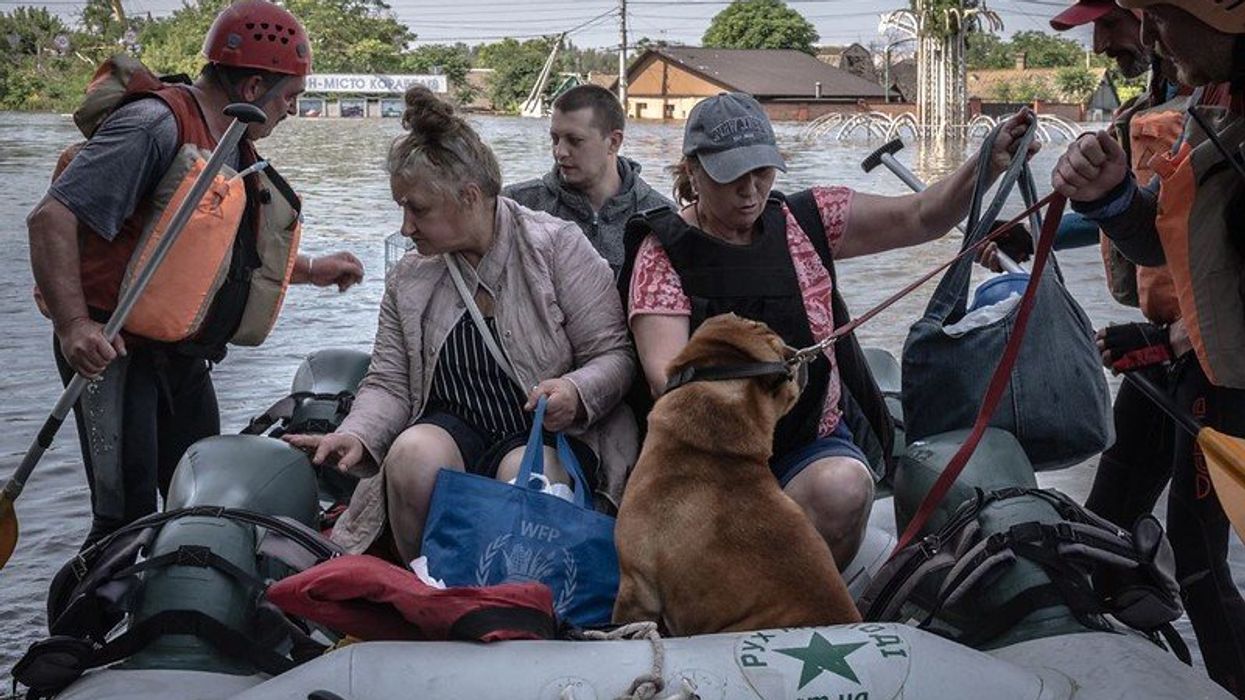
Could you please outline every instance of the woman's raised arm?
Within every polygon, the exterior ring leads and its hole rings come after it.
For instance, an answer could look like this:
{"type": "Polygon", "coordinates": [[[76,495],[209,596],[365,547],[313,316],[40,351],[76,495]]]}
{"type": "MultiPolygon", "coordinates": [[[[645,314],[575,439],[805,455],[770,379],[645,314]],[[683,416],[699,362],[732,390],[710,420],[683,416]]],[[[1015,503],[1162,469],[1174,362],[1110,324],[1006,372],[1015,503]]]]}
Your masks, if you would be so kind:
{"type": "MultiPolygon", "coordinates": [[[[835,257],[842,259],[920,244],[943,236],[968,215],[976,180],[978,157],[975,153],[950,175],[934,183],[921,193],[899,196],[883,196],[857,192],[853,197],[846,230],[835,257]]],[[[1013,116],[1000,131],[990,156],[991,183],[1007,168],[1020,138],[1025,132],[1032,117],[1027,111],[1013,116]]],[[[1036,153],[1040,146],[1035,140],[1029,147],[1029,157],[1036,153]]]]}

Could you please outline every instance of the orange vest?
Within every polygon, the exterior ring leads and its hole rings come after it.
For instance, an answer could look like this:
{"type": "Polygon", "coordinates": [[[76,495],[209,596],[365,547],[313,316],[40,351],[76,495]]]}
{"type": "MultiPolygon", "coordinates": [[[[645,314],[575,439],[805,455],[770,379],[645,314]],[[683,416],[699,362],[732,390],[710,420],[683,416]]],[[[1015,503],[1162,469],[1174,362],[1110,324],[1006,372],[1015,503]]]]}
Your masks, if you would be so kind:
{"type": "MultiPolygon", "coordinates": [[[[1245,200],[1245,183],[1200,128],[1190,125],[1188,138],[1175,153],[1157,155],[1150,164],[1161,180],[1156,226],[1174,283],[1179,306],[1201,366],[1213,385],[1245,389],[1245,301],[1242,297],[1242,285],[1245,278],[1245,257],[1238,241],[1245,232],[1245,220],[1238,211],[1245,200]]],[[[1245,117],[1230,113],[1221,121],[1208,114],[1208,120],[1228,149],[1235,153],[1245,141],[1245,117]]]]}
{"type": "MultiPolygon", "coordinates": [[[[1117,301],[1138,307],[1146,318],[1154,323],[1169,324],[1180,318],[1180,310],[1171,276],[1166,267],[1147,267],[1135,265],[1121,255],[1106,236],[1101,236],[1100,244],[1108,279],[1108,285],[1117,301]]],[[[1146,186],[1155,175],[1150,163],[1156,156],[1167,153],[1180,138],[1184,122],[1188,98],[1181,96],[1162,104],[1139,110],[1128,116],[1125,123],[1132,169],[1140,186],[1146,186]]]]}
{"type": "MultiPolygon", "coordinates": [[[[141,204],[111,241],[91,231],[83,231],[79,238],[81,246],[80,269],[84,295],[88,307],[110,313],[117,305],[122,285],[151,215],[149,206],[141,204]]],[[[149,96],[159,98],[171,109],[178,125],[179,145],[192,144],[209,151],[217,145],[193,94],[186,88],[169,86],[152,91],[133,92],[128,100],[149,96]]],[[[144,293],[138,305],[143,306],[156,300],[159,277],[170,278],[176,274],[174,253],[179,246],[175,246],[151,283],[152,293],[144,293]]],[[[183,338],[156,337],[165,334],[157,332],[151,336],[152,328],[142,328],[142,310],[136,307],[126,328],[131,333],[159,340],[179,340],[183,338]]],[[[215,188],[204,198],[223,198],[223,193],[215,188]]],[[[164,210],[164,218],[171,218],[174,210],[170,207],[164,210]]],[[[242,210],[234,203],[229,216],[235,210],[239,216],[242,210]]],[[[236,186],[244,201],[245,195],[239,182],[236,186]]],[[[192,225],[188,223],[186,233],[193,234],[192,225]]],[[[186,235],[179,242],[188,241],[192,236],[186,235]]],[[[218,185],[226,178],[218,176],[218,185]]],[[[227,250],[233,246],[230,239],[227,250]]],[[[203,261],[204,268],[211,263],[203,261]]]]}
{"type": "MultiPolygon", "coordinates": [[[[195,351],[212,358],[223,354],[224,342],[257,346],[268,334],[280,308],[293,271],[299,240],[299,200],[284,181],[271,169],[249,176],[246,183],[227,167],[219,172],[135,305],[123,329],[130,335],[162,342],[191,341],[195,351]],[[232,285],[227,304],[213,304],[224,285],[232,285]]],[[[75,119],[87,138],[119,104],[143,98],[159,98],[171,109],[178,127],[179,151],[173,163],[149,196],[124,223],[111,242],[84,228],[80,233],[80,274],[86,303],[98,317],[115,310],[120,297],[156,248],[216,144],[196,97],[188,87],[165,84],[134,59],[120,55],[101,66],[75,119]]],[[[240,168],[259,159],[250,141],[239,144],[240,168]]],[[[79,145],[63,152],[54,177],[69,164],[79,145]]]]}

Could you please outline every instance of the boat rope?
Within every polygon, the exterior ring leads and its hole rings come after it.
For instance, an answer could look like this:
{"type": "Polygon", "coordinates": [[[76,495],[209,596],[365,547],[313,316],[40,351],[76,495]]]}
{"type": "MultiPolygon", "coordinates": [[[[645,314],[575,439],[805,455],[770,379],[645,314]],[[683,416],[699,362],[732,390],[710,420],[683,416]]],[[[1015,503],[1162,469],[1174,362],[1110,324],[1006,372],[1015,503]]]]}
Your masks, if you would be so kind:
{"type": "MultiPolygon", "coordinates": [[[[664,689],[663,671],[664,661],[664,644],[656,622],[636,622],[623,625],[611,631],[583,630],[576,635],[581,639],[591,641],[648,640],[653,650],[653,662],[649,673],[636,677],[626,694],[620,696],[615,700],[695,700],[697,696],[695,683],[685,677],[681,679],[680,688],[672,694],[658,698],[658,694],[664,689]]],[[[575,700],[573,689],[569,686],[563,689],[560,696],[561,700],[575,700]]]]}

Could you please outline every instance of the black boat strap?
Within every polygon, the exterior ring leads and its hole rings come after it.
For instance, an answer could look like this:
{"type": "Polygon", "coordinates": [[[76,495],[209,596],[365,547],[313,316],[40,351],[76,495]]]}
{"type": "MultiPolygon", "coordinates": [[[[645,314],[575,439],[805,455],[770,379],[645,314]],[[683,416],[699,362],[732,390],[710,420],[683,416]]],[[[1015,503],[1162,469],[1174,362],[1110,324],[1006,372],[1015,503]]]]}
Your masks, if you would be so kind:
{"type": "Polygon", "coordinates": [[[206,641],[223,654],[246,662],[263,672],[274,676],[294,668],[296,664],[289,659],[257,644],[249,637],[229,627],[200,611],[186,610],[169,610],[157,614],[138,623],[121,635],[99,648],[83,670],[105,666],[130,656],[139,651],[158,638],[167,635],[191,635],[206,641]]]}

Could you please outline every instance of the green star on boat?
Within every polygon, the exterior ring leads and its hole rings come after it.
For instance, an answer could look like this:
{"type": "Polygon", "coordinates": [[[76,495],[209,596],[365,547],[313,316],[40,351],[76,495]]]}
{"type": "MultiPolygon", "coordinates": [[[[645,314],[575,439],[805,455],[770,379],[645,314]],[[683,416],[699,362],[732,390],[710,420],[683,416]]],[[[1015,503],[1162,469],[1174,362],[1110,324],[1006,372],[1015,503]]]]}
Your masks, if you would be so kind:
{"type": "Polygon", "coordinates": [[[825,670],[857,683],[859,679],[845,658],[858,649],[868,644],[864,642],[847,644],[831,644],[820,633],[814,632],[807,647],[797,648],[774,649],[779,653],[798,659],[803,663],[798,689],[802,689],[825,670]]]}

